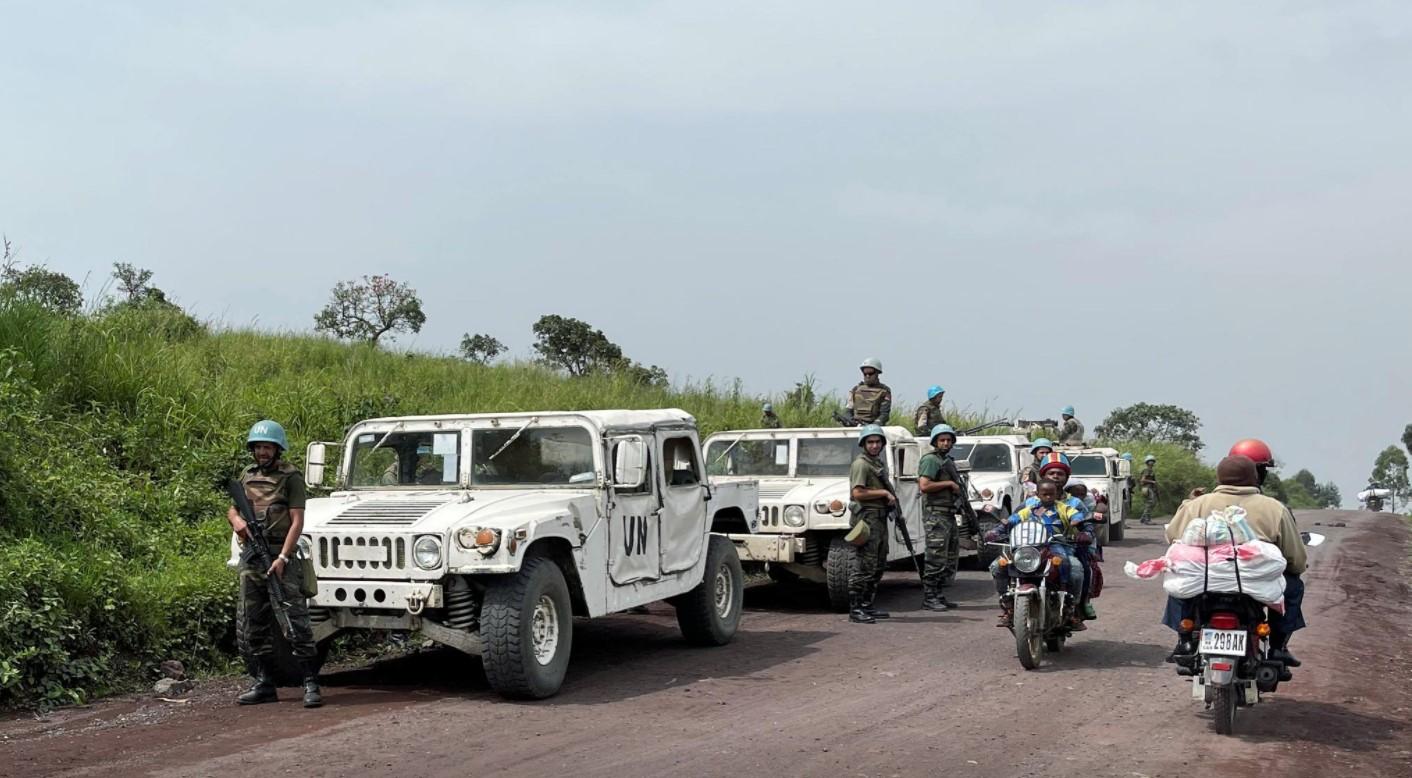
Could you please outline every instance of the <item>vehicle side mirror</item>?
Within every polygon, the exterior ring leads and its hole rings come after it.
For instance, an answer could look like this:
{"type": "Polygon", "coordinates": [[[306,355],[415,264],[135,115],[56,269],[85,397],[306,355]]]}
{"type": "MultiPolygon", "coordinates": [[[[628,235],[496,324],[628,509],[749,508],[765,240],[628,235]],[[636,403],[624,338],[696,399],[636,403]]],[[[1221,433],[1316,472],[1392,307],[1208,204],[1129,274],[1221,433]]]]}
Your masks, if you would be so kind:
{"type": "Polygon", "coordinates": [[[614,447],[613,484],[620,489],[631,490],[641,488],[646,479],[647,469],[647,452],[646,443],[640,438],[626,438],[617,442],[614,447]]]}
{"type": "Polygon", "coordinates": [[[322,486],[325,477],[326,457],[328,444],[324,442],[310,442],[306,449],[305,481],[308,486],[322,486]]]}
{"type": "Polygon", "coordinates": [[[1130,476],[1131,470],[1131,463],[1126,460],[1118,460],[1118,475],[1121,477],[1126,477],[1130,476]]]}

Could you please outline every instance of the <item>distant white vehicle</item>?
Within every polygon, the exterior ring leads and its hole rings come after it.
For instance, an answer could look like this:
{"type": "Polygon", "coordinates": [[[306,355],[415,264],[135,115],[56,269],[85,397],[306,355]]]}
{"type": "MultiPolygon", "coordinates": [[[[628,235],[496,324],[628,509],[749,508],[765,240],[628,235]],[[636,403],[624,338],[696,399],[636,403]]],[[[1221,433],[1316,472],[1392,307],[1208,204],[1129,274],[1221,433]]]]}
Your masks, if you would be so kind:
{"type": "Polygon", "coordinates": [[[1099,544],[1122,540],[1125,534],[1127,511],[1131,496],[1127,494],[1131,463],[1121,458],[1120,453],[1111,448],[1059,446],[1056,450],[1068,458],[1071,469],[1071,479],[1083,482],[1088,488],[1098,507],[1096,512],[1103,514],[1104,522],[1098,530],[1099,544]]]}
{"type": "MultiPolygon", "coordinates": [[[[671,602],[688,643],[720,646],[733,638],[742,612],[743,574],[733,545],[712,526],[742,526],[758,511],[755,482],[709,485],[692,416],[676,409],[429,416],[373,419],[354,425],[344,442],[333,495],[308,501],[301,551],[313,558],[320,582],[311,602],[317,641],[344,630],[418,630],[427,638],[482,658],[489,685],[506,697],[543,698],[560,689],[569,661],[575,616],[597,617],[660,600],[671,602]]],[[[310,444],[306,477],[310,485],[322,483],[329,444],[310,444]]]]}
{"type": "MultiPolygon", "coordinates": [[[[849,470],[859,452],[857,428],[813,428],[740,430],[712,434],[704,443],[707,471],[715,483],[758,482],[760,509],[753,523],[729,535],[744,563],[768,563],[770,575],[778,580],[799,578],[825,584],[832,609],[842,612],[848,607],[848,573],[852,555],[844,538],[851,524],[849,470]]],[[[906,428],[891,426],[883,428],[887,442],[884,454],[904,519],[918,554],[924,551],[920,493],[917,486],[917,464],[922,450],[906,428]]],[[[889,561],[908,559],[908,550],[894,526],[890,522],[889,561]]]]}
{"type": "Polygon", "coordinates": [[[1021,434],[960,436],[952,451],[952,457],[967,465],[970,485],[970,504],[978,516],[979,535],[961,534],[962,555],[978,555],[983,566],[987,566],[999,553],[999,547],[985,545],[981,540],[989,529],[1021,507],[1025,498],[1025,491],[1020,474],[1029,457],[1029,439],[1021,434]]]}

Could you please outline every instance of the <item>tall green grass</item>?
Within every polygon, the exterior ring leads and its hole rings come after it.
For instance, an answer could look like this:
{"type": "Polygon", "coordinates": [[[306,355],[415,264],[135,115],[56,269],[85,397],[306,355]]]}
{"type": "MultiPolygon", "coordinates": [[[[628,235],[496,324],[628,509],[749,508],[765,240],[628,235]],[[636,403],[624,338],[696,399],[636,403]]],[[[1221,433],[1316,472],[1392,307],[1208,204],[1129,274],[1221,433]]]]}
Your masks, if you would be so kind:
{"type": "MultiPolygon", "coordinates": [[[[313,337],[242,331],[209,332],[174,309],[127,307],[67,318],[0,298],[0,707],[53,705],[124,689],[150,677],[153,665],[174,657],[201,671],[232,668],[235,579],[225,567],[228,533],[220,484],[245,462],[243,435],[256,420],[269,417],[286,424],[296,462],[307,440],[338,440],[349,425],[363,418],[400,414],[679,407],[697,416],[703,433],[758,425],[761,401],[769,398],[789,426],[829,426],[838,398],[826,397],[808,408],[781,395],[768,398],[745,393],[737,382],[653,389],[610,374],[571,379],[536,364],[477,365],[448,357],[390,352],[313,337]]],[[[905,423],[915,405],[899,402],[893,421],[905,423]]],[[[980,422],[955,411],[957,427],[980,422]]]]}

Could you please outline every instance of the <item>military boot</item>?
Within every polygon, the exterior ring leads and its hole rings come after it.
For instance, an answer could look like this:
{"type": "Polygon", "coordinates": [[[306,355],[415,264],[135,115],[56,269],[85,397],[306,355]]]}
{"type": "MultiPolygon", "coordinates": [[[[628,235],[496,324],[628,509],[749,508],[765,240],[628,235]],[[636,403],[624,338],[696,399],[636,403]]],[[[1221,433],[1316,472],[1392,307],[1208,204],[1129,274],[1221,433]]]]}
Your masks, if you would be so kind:
{"type": "Polygon", "coordinates": [[[303,686],[304,690],[303,703],[304,708],[316,708],[321,707],[323,703],[318,678],[316,662],[312,660],[305,660],[301,662],[303,669],[303,686]]]}
{"type": "Polygon", "coordinates": [[[238,696],[238,704],[245,705],[251,705],[277,701],[277,693],[273,678],[273,673],[268,657],[256,657],[255,662],[255,683],[245,692],[238,696]]]}
{"type": "Polygon", "coordinates": [[[922,609],[930,611],[944,611],[947,609],[945,600],[941,595],[938,587],[928,584],[925,589],[922,609]]]}
{"type": "Polygon", "coordinates": [[[862,608],[862,598],[857,596],[850,596],[850,604],[849,621],[855,623],[874,624],[876,620],[873,615],[862,608]]]}
{"type": "Polygon", "coordinates": [[[862,599],[861,604],[861,609],[867,613],[875,620],[881,620],[890,619],[890,613],[877,608],[873,604],[876,594],[876,587],[874,586],[868,590],[862,599]]]}

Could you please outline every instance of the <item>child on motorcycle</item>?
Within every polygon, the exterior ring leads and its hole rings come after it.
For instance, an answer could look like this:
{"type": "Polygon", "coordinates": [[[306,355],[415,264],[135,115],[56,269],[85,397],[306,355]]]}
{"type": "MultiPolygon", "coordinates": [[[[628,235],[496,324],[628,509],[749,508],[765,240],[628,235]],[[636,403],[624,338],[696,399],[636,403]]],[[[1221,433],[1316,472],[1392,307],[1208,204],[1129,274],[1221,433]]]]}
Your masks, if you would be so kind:
{"type": "MultiPolygon", "coordinates": [[[[1084,578],[1083,568],[1071,549],[1078,537],[1080,528],[1085,526],[1086,517],[1067,503],[1058,501],[1059,484],[1046,479],[1039,482],[1035,505],[1025,507],[992,530],[987,536],[987,542],[1004,542],[1009,529],[1022,522],[1040,522],[1046,527],[1048,537],[1066,542],[1050,544],[1051,553],[1061,558],[1066,590],[1077,599],[1082,593],[1084,578]]],[[[1009,583],[1009,572],[997,559],[990,568],[997,592],[1000,596],[1002,612],[997,626],[1010,627],[1013,623],[1013,604],[1008,597],[1009,583]]],[[[1081,616],[1076,613],[1078,628],[1082,628],[1081,616]]]]}

